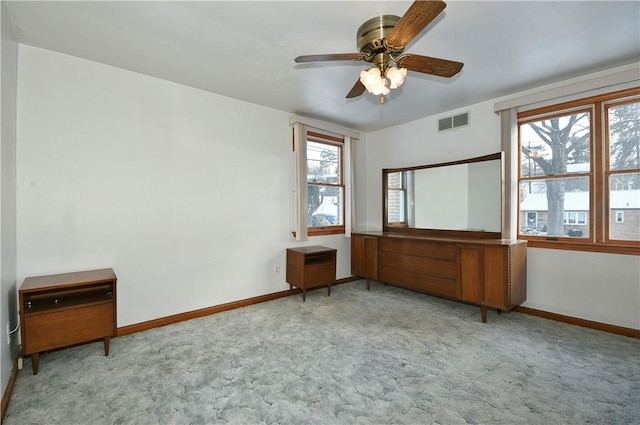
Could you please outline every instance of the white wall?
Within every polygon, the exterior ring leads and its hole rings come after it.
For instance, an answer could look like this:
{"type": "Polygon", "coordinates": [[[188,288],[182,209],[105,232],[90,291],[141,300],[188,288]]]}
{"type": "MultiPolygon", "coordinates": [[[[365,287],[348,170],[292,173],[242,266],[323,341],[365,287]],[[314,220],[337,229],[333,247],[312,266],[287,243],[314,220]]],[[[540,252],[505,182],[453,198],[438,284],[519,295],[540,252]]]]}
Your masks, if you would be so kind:
{"type": "MultiPolygon", "coordinates": [[[[636,329],[640,329],[640,257],[632,255],[621,255],[529,248],[528,253],[527,278],[527,300],[523,306],[588,320],[636,329]]],[[[443,162],[463,159],[501,151],[499,117],[493,112],[496,99],[433,117],[429,117],[394,127],[367,134],[366,147],[362,147],[367,162],[355,192],[366,192],[365,199],[359,198],[368,207],[357,209],[360,230],[380,230],[382,226],[381,169],[443,162]],[[437,120],[442,117],[470,110],[471,125],[444,133],[437,133],[437,120]]]]}
{"type": "Polygon", "coordinates": [[[14,328],[18,322],[16,294],[16,101],[17,79],[17,57],[18,47],[8,14],[6,3],[2,1],[0,5],[1,25],[1,100],[0,119],[1,135],[0,158],[0,185],[1,189],[0,206],[0,339],[0,362],[2,395],[4,393],[18,353],[18,336],[12,338],[11,343],[7,344],[6,334],[7,326],[14,328]]]}
{"type": "MultiPolygon", "coordinates": [[[[124,326],[161,317],[289,289],[285,281],[285,248],[298,245],[290,235],[290,194],[291,136],[288,114],[124,70],[20,44],[19,52],[17,184],[18,244],[18,279],[28,276],[113,266],[118,278],[118,326],[124,326]],[[273,264],[280,265],[280,276],[274,276],[273,264]]],[[[303,245],[322,245],[338,248],[338,278],[350,276],[350,240],[342,236],[312,238],[303,245]]]]}

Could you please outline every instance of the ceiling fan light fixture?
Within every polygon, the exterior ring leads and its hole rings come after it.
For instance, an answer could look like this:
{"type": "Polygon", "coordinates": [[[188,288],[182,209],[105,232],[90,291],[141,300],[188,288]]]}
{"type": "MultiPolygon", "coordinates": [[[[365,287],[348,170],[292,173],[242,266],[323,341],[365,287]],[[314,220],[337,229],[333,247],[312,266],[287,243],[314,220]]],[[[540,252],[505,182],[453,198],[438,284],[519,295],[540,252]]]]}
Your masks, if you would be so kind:
{"type": "Polygon", "coordinates": [[[386,72],[386,76],[390,82],[390,89],[395,89],[401,86],[404,82],[407,73],[407,69],[405,68],[390,67],[386,72]]]}
{"type": "Polygon", "coordinates": [[[372,67],[368,69],[361,71],[360,76],[360,81],[365,87],[369,93],[376,95],[385,95],[389,93],[391,89],[387,85],[386,78],[382,76],[380,69],[376,67],[372,67]]]}

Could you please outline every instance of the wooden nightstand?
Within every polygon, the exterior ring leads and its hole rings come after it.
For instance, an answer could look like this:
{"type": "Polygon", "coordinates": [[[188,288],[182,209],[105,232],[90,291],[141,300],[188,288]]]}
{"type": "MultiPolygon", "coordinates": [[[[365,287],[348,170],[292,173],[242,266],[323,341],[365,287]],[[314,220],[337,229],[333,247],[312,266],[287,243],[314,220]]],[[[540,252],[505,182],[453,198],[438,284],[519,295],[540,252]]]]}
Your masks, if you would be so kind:
{"type": "Polygon", "coordinates": [[[110,337],[115,336],[117,331],[116,306],[116,287],[117,277],[111,268],[105,269],[25,278],[19,292],[22,347],[22,355],[31,356],[33,373],[38,374],[39,353],[46,351],[101,339],[104,341],[105,356],[109,355],[109,345],[110,337]]]}
{"type": "Polygon", "coordinates": [[[287,257],[286,280],[289,284],[292,291],[294,286],[302,289],[303,295],[303,302],[306,301],[306,290],[317,287],[328,286],[328,297],[331,292],[331,284],[335,282],[336,274],[336,249],[319,246],[307,246],[309,247],[291,248],[287,249],[287,257]]]}

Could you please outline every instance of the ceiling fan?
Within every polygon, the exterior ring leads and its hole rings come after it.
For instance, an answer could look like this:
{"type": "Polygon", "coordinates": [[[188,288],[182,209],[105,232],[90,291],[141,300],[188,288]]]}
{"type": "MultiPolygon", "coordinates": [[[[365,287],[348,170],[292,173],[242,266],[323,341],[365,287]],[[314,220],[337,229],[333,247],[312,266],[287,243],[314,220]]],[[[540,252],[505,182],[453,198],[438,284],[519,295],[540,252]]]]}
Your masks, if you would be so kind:
{"type": "Polygon", "coordinates": [[[381,103],[384,103],[384,96],[394,89],[403,84],[407,70],[449,78],[458,73],[463,68],[463,63],[449,60],[412,54],[403,53],[405,46],[445,9],[446,3],[440,0],[432,1],[415,0],[403,17],[392,15],[383,15],[370,19],[360,26],[357,32],[357,45],[360,53],[319,54],[298,56],[293,60],[297,63],[350,60],[355,61],[363,60],[375,65],[362,71],[359,78],[345,98],[352,98],[362,95],[366,90],[375,95],[381,95],[381,103]],[[396,66],[391,66],[392,61],[396,66]]]}

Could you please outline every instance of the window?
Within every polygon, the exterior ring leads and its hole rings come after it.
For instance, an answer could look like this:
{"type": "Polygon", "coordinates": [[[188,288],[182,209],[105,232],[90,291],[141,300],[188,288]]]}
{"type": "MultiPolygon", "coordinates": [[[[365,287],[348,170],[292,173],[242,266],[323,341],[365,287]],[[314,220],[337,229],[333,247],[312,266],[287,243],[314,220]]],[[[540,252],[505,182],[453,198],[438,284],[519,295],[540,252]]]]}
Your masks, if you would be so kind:
{"type": "Polygon", "coordinates": [[[391,172],[387,174],[387,223],[392,226],[407,226],[407,190],[406,173],[402,172],[391,172]]]}
{"type": "Polygon", "coordinates": [[[640,89],[632,89],[518,113],[519,187],[519,235],[529,240],[529,246],[611,252],[640,253],[640,89]]]}
{"type": "Polygon", "coordinates": [[[344,202],[345,190],[343,172],[343,155],[344,139],[320,133],[308,131],[307,136],[307,219],[308,235],[315,235],[345,233],[344,218],[344,202]]]}
{"type": "Polygon", "coordinates": [[[583,224],[581,225],[587,224],[587,220],[586,218],[587,214],[584,212],[565,212],[564,215],[564,224],[583,224]]]}
{"type": "Polygon", "coordinates": [[[538,227],[538,223],[537,212],[527,212],[526,215],[526,226],[530,228],[536,228],[538,227]]]}

